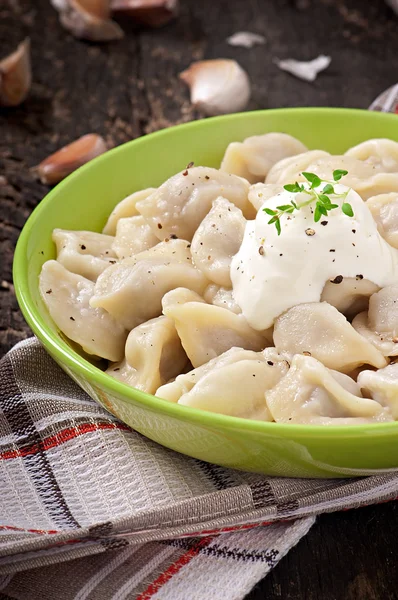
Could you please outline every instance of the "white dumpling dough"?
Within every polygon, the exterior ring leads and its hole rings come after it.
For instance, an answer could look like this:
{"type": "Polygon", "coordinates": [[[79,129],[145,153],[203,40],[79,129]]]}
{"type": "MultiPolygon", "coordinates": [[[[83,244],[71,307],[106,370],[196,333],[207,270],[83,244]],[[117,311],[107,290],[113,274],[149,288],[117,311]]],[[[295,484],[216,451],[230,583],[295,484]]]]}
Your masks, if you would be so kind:
{"type": "Polygon", "coordinates": [[[337,309],[325,302],[319,303],[306,303],[298,305],[290,309],[276,319],[274,330],[274,344],[278,351],[292,355],[306,353],[322,362],[326,367],[344,372],[348,372],[363,364],[369,364],[378,368],[386,366],[387,362],[381,353],[376,348],[360,335],[337,309]]]}
{"type": "Polygon", "coordinates": [[[377,402],[361,397],[359,386],[351,379],[347,375],[327,369],[322,363],[313,358],[297,354],[293,359],[289,370],[279,383],[265,394],[268,407],[275,421],[281,423],[295,423],[321,425],[346,425],[373,422],[392,421],[392,416],[389,410],[384,408],[377,402]]]}
{"type": "Polygon", "coordinates": [[[398,284],[385,287],[370,297],[369,304],[369,308],[368,313],[362,312],[355,317],[352,324],[359,334],[371,343],[385,356],[398,356],[398,284]]]}
{"type": "Polygon", "coordinates": [[[117,224],[120,219],[140,215],[135,205],[146,198],[154,192],[157,188],[148,188],[133,193],[125,198],[117,204],[111,213],[103,230],[103,234],[116,235],[117,224]]]}
{"type": "Polygon", "coordinates": [[[162,302],[164,314],[173,320],[183,346],[193,366],[198,367],[235,346],[246,349],[258,351],[269,345],[268,339],[260,332],[253,330],[247,323],[243,315],[238,315],[226,309],[205,303],[202,299],[188,290],[182,288],[171,291],[165,295],[162,302]]]}
{"type": "Polygon", "coordinates": [[[234,300],[232,290],[221,287],[214,284],[210,284],[206,289],[203,296],[206,302],[229,310],[236,314],[241,314],[241,309],[234,300]]]}
{"type": "Polygon", "coordinates": [[[147,320],[161,315],[161,299],[169,291],[182,285],[201,294],[208,285],[208,281],[202,273],[192,265],[190,251],[190,244],[183,240],[171,240],[167,242],[161,242],[156,246],[133,257],[125,259],[105,270],[96,282],[94,295],[91,300],[91,306],[104,308],[119,322],[123,324],[126,329],[130,330],[147,320]]]}
{"type": "Polygon", "coordinates": [[[337,285],[329,281],[326,282],[320,300],[328,303],[333,306],[347,317],[351,317],[368,308],[369,297],[380,289],[380,287],[368,280],[358,275],[356,278],[350,277],[344,277],[343,281],[337,285]]]}
{"type": "Polygon", "coordinates": [[[253,206],[255,208],[256,212],[261,209],[265,202],[269,199],[274,197],[279,194],[283,191],[283,186],[280,184],[258,183],[250,186],[248,198],[250,202],[253,206]]]}
{"type": "Polygon", "coordinates": [[[361,143],[349,149],[344,155],[360,160],[365,161],[377,167],[384,172],[398,172],[398,142],[388,139],[371,139],[361,143]]]}
{"type": "Polygon", "coordinates": [[[177,174],[170,178],[145,200],[138,202],[136,206],[141,215],[145,217],[153,232],[160,240],[164,240],[173,234],[180,238],[191,240],[197,228],[211,208],[213,202],[217,197],[222,196],[241,209],[246,218],[251,218],[254,214],[254,210],[248,200],[249,183],[242,178],[208,167],[193,167],[177,174]]]}
{"type": "MultiPolygon", "coordinates": [[[[389,192],[398,192],[398,173],[386,173],[381,170],[381,166],[362,161],[349,156],[330,156],[320,158],[309,164],[305,170],[309,172],[316,173],[322,180],[333,180],[333,171],[338,169],[345,170],[349,173],[341,178],[340,182],[356,191],[364,201],[372,196],[389,192]]],[[[301,173],[297,173],[297,181],[306,181],[301,173]]]]}
{"type": "Polygon", "coordinates": [[[377,371],[366,370],[361,372],[358,376],[357,382],[363,393],[369,396],[383,406],[388,408],[391,412],[393,419],[398,420],[398,364],[395,363],[377,371]]]}
{"type": "Polygon", "coordinates": [[[120,218],[117,223],[116,234],[112,246],[112,248],[119,259],[122,259],[133,256],[156,245],[160,242],[153,233],[150,227],[141,215],[125,218],[120,218]]]}
{"type": "Polygon", "coordinates": [[[306,152],[307,148],[299,140],[285,133],[265,133],[267,134],[252,136],[247,138],[242,142],[233,142],[228,145],[221,164],[220,170],[243,177],[252,183],[263,181],[274,164],[283,159],[288,157],[306,152]]]}
{"type": "Polygon", "coordinates": [[[86,353],[98,356],[113,361],[121,360],[124,355],[124,346],[127,335],[125,328],[114,320],[106,311],[100,308],[92,308],[89,303],[94,291],[94,283],[84,277],[69,272],[65,267],[55,260],[50,260],[43,265],[39,280],[39,287],[41,295],[49,311],[51,317],[59,329],[69,338],[80,345],[86,353]]]}
{"type": "Polygon", "coordinates": [[[372,214],[376,222],[381,235],[389,244],[395,248],[398,248],[398,192],[391,192],[393,193],[380,194],[369,198],[366,203],[372,214]]]}
{"type": "Polygon", "coordinates": [[[280,160],[270,170],[265,180],[265,184],[288,184],[294,182],[302,171],[308,171],[308,166],[318,159],[324,157],[330,157],[330,154],[321,150],[312,150],[297,155],[280,160]]]}
{"type": "Polygon", "coordinates": [[[238,348],[232,348],[226,352],[188,373],[178,376],[175,381],[159,388],[156,393],[158,397],[187,406],[222,414],[246,418],[268,421],[272,420],[264,398],[264,392],[274,386],[288,370],[288,364],[274,352],[266,356],[262,353],[258,353],[238,348]]]}
{"type": "Polygon", "coordinates": [[[220,286],[231,287],[230,266],[232,258],[238,251],[242,242],[245,230],[246,222],[241,210],[224,198],[217,198],[213,203],[212,208],[200,224],[195,233],[192,240],[191,251],[193,262],[198,269],[202,271],[207,278],[220,286]]]}
{"type": "Polygon", "coordinates": [[[110,236],[88,231],[74,231],[70,230],[54,229],[52,237],[57,249],[57,259],[65,268],[73,273],[79,274],[88,279],[95,281],[104,270],[112,264],[116,262],[116,255],[112,248],[114,238],[110,236]]]}
{"type": "Polygon", "coordinates": [[[123,361],[112,365],[107,369],[107,373],[120,381],[147,393],[154,394],[158,387],[179,375],[187,364],[188,360],[172,321],[166,317],[162,316],[143,323],[131,331],[127,339],[125,349],[125,357],[123,361]]]}

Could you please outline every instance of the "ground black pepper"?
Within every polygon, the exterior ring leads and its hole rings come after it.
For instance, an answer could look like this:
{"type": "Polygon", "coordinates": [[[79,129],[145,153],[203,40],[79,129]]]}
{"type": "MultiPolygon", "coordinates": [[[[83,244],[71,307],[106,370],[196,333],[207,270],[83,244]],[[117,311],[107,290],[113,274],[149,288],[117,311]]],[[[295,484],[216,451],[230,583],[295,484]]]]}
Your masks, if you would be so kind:
{"type": "Polygon", "coordinates": [[[343,276],[341,275],[336,276],[334,279],[329,280],[331,281],[329,282],[336,284],[340,284],[343,280],[343,276]]]}

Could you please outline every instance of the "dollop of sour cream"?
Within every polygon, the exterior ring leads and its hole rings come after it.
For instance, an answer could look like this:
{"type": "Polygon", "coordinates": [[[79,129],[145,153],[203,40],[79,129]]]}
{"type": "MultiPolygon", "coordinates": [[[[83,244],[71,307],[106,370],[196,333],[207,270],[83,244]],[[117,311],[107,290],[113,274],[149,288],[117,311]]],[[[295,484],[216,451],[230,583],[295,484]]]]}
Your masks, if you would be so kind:
{"type": "Polygon", "coordinates": [[[277,206],[289,204],[292,200],[299,206],[308,200],[308,194],[284,191],[267,200],[258,212],[255,220],[247,222],[243,241],[231,264],[231,275],[234,298],[249,323],[254,329],[261,330],[269,328],[278,316],[290,308],[301,303],[319,301],[325,284],[329,279],[337,284],[345,277],[367,278],[381,288],[398,281],[398,251],[389,245],[378,232],[376,223],[370,211],[358,193],[341,184],[334,184],[336,194],[348,192],[345,200],[331,195],[331,201],[339,206],[315,223],[314,216],[315,203],[302,207],[290,214],[283,214],[280,219],[281,231],[279,236],[274,224],[267,224],[271,217],[263,211],[264,207],[276,210],[277,206]],[[355,216],[350,217],[343,213],[341,207],[343,201],[351,204],[355,216]]]}

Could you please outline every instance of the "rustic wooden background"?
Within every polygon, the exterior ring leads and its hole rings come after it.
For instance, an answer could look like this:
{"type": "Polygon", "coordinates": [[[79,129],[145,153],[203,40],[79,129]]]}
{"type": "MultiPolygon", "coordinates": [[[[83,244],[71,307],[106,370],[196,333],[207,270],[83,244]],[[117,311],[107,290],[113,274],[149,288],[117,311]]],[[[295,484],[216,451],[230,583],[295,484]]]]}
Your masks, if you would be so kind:
{"type": "MultiPolygon", "coordinates": [[[[19,108],[0,110],[0,353],[4,353],[16,342],[30,334],[18,309],[13,292],[11,272],[13,250],[20,231],[31,211],[49,189],[35,180],[31,168],[50,153],[84,133],[95,132],[102,134],[110,144],[116,145],[148,132],[199,117],[190,107],[187,91],[176,75],[194,59],[224,57],[236,58],[249,73],[254,90],[249,109],[294,106],[341,106],[365,108],[384,89],[398,81],[398,19],[382,0],[181,0],[181,15],[177,21],[159,30],[137,29],[129,23],[123,23],[127,35],[123,40],[105,45],[94,45],[75,40],[61,28],[48,0],[0,0],[0,56],[5,56],[27,35],[31,36],[34,81],[29,99],[19,108]],[[313,84],[304,83],[277,69],[273,57],[309,59],[321,53],[332,55],[332,66],[313,84]],[[251,49],[233,48],[224,43],[226,37],[239,30],[258,32],[266,37],[268,44],[251,49]]],[[[362,600],[397,600],[398,506],[397,502],[320,517],[310,532],[248,596],[248,600],[362,600]]]]}

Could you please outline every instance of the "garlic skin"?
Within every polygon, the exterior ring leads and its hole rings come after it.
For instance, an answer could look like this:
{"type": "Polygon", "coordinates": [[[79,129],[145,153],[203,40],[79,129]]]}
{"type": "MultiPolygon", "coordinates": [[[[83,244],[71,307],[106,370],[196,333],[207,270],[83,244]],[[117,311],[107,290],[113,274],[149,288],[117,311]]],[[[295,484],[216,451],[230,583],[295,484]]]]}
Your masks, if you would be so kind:
{"type": "Polygon", "coordinates": [[[189,68],[181,73],[180,77],[190,88],[191,101],[193,105],[207,116],[212,116],[242,111],[247,106],[251,93],[251,87],[248,75],[235,60],[225,59],[214,59],[192,63],[189,68]]]}
{"type": "Polygon", "coordinates": [[[264,36],[256,33],[244,31],[240,31],[233,34],[226,39],[227,43],[232,46],[248,48],[252,48],[255,44],[265,44],[266,40],[264,36]]]}
{"type": "Polygon", "coordinates": [[[331,56],[320,55],[316,58],[309,61],[300,61],[293,59],[280,60],[276,59],[274,61],[277,66],[282,70],[286,71],[298,78],[308,82],[313,82],[317,77],[318,73],[328,68],[331,62],[331,56]]]}
{"type": "Polygon", "coordinates": [[[161,27],[169,22],[177,16],[179,7],[179,0],[111,0],[111,10],[118,15],[131,17],[138,23],[147,26],[156,28],[161,27]]]}
{"type": "Polygon", "coordinates": [[[91,160],[107,151],[107,147],[102,137],[96,134],[87,134],[62,148],[45,159],[34,169],[38,174],[42,183],[52,185],[57,183],[78,168],[91,160]]]}
{"type": "Polygon", "coordinates": [[[18,46],[16,50],[7,57],[0,61],[0,106],[9,106],[7,107],[17,106],[25,100],[30,90],[32,80],[31,71],[30,48],[30,40],[27,38],[18,46]]]}
{"type": "Polygon", "coordinates": [[[81,8],[92,15],[97,17],[100,19],[109,19],[111,11],[110,6],[110,0],[78,0],[78,3],[81,8]]]}
{"type": "Polygon", "coordinates": [[[109,0],[51,0],[52,5],[58,10],[60,21],[64,28],[70,32],[75,38],[96,42],[106,42],[121,39],[124,35],[123,31],[118,24],[109,19],[110,11],[110,7],[109,0]]]}

